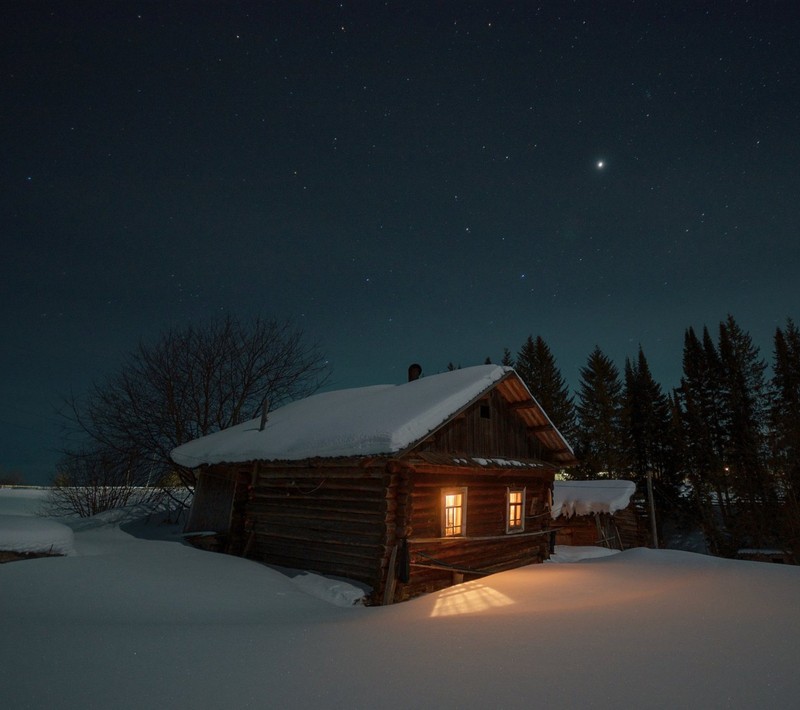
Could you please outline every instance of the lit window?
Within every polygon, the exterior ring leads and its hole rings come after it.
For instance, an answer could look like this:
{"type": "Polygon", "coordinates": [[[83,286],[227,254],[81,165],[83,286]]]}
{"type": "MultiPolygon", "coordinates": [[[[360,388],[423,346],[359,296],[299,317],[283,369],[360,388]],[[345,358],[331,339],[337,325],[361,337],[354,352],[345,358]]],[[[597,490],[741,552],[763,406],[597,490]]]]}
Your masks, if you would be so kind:
{"type": "Polygon", "coordinates": [[[513,489],[509,488],[507,491],[507,532],[520,532],[524,530],[524,519],[523,515],[525,502],[525,489],[513,489]]]}
{"type": "Polygon", "coordinates": [[[457,536],[464,536],[466,517],[466,488],[447,490],[443,491],[443,502],[442,533],[444,537],[457,536]]]}

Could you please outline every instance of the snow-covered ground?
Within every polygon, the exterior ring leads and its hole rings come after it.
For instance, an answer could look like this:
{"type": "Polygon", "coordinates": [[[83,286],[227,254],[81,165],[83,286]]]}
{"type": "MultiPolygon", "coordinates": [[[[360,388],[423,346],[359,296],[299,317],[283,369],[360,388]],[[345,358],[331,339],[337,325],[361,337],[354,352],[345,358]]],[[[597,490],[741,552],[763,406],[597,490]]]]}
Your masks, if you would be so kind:
{"type": "MultiPolygon", "coordinates": [[[[0,704],[4,708],[303,708],[533,708],[709,708],[796,707],[800,696],[800,568],[724,560],[683,552],[639,549],[588,559],[595,551],[558,551],[559,564],[535,565],[489,577],[390,607],[340,606],[349,585],[304,575],[293,580],[263,565],[185,546],[175,527],[147,525],[119,513],[70,524],[74,531],[74,555],[0,564],[0,704]]],[[[0,513],[26,514],[26,507],[9,489],[0,489],[0,513]]]]}

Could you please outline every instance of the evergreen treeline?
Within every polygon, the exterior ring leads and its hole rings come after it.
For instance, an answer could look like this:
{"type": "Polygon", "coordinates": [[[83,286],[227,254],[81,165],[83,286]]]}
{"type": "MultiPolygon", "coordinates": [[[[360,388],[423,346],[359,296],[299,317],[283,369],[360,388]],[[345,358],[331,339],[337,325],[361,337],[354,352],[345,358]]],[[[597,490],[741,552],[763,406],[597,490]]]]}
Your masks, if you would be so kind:
{"type": "Polygon", "coordinates": [[[720,324],[715,338],[706,327],[700,336],[690,327],[684,336],[683,373],[679,386],[667,394],[654,379],[641,346],[635,358],[626,360],[622,371],[596,346],[581,371],[577,393],[573,397],[546,342],[540,337],[528,336],[515,356],[506,348],[501,363],[513,366],[560,431],[573,446],[580,463],[569,475],[575,478],[622,477],[637,482],[637,490],[643,493],[648,476],[652,477],[660,525],[668,518],[683,527],[702,529],[711,553],[732,557],[742,548],[773,549],[794,553],[794,562],[800,562],[800,331],[791,320],[775,332],[771,374],[749,334],[730,316],[720,324]]]}

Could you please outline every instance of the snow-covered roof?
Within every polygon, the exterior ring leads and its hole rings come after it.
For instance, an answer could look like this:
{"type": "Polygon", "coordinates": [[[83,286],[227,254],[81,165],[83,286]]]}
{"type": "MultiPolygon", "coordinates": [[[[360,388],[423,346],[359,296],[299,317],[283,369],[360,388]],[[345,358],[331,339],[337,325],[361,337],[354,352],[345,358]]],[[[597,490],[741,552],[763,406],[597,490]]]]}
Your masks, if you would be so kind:
{"type": "Polygon", "coordinates": [[[194,467],[204,464],[258,460],[299,460],[316,457],[342,457],[398,453],[418,442],[443,424],[451,417],[514,371],[510,368],[493,364],[460,369],[426,377],[399,385],[379,385],[321,393],[293,402],[271,412],[263,431],[259,430],[260,418],[209,435],[177,447],[172,453],[173,460],[183,466],[194,467]]]}
{"type": "Polygon", "coordinates": [[[627,507],[636,488],[633,481],[604,479],[602,480],[574,481],[554,481],[553,503],[551,511],[554,519],[562,515],[569,517],[576,515],[585,515],[593,513],[614,513],[627,507]]]}

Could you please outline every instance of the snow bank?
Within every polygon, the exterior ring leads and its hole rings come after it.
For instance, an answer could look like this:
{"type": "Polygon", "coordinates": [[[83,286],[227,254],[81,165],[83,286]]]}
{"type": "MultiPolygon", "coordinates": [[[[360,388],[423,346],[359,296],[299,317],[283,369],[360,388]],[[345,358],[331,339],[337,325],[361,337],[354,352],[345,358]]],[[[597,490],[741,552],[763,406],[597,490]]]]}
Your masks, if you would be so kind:
{"type": "Polygon", "coordinates": [[[72,529],[54,520],[20,515],[0,515],[0,551],[10,551],[20,553],[46,553],[56,555],[66,555],[74,553],[74,535],[72,529]]]}
{"type": "Polygon", "coordinates": [[[580,546],[556,545],[554,553],[547,561],[549,563],[573,563],[588,559],[592,559],[614,555],[621,551],[603,547],[593,546],[580,546]]]}
{"type": "Polygon", "coordinates": [[[365,596],[365,590],[343,580],[335,580],[314,573],[306,572],[291,578],[293,583],[307,594],[326,601],[337,606],[350,607],[362,601],[365,596]]]}
{"type": "Polygon", "coordinates": [[[336,606],[300,590],[295,581],[264,565],[222,554],[199,551],[181,543],[133,536],[106,522],[99,527],[75,533],[76,556],[0,564],[0,672],[3,707],[72,710],[107,708],[122,710],[162,707],[210,709],[223,707],[262,708],[489,708],[718,708],[796,708],[800,689],[798,638],[800,634],[800,567],[728,560],[669,550],[634,549],[573,564],[540,564],[493,575],[390,607],[336,606]]]}
{"type": "Polygon", "coordinates": [[[554,481],[553,503],[551,512],[554,519],[562,515],[569,517],[576,515],[586,515],[592,513],[614,513],[627,507],[635,490],[635,485],[632,481],[604,479],[587,481],[554,481]]]}
{"type": "Polygon", "coordinates": [[[0,512],[4,514],[25,515],[37,515],[42,509],[49,489],[41,487],[0,487],[0,512]]]}
{"type": "Polygon", "coordinates": [[[270,413],[264,431],[259,430],[260,418],[211,434],[178,447],[172,453],[173,461],[188,467],[195,467],[203,463],[235,462],[253,460],[299,460],[315,456],[325,457],[371,455],[397,452],[422,438],[510,372],[511,368],[492,365],[463,368],[398,385],[381,385],[321,393],[289,404],[270,413]]]}

